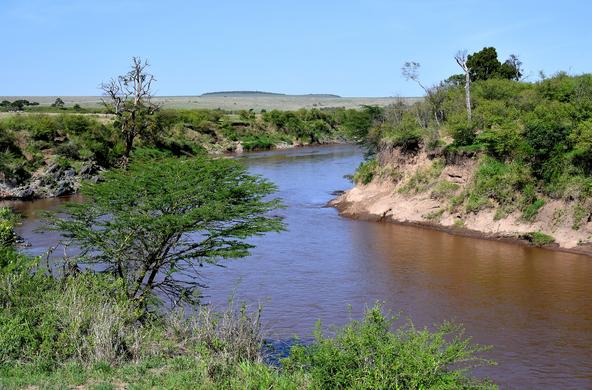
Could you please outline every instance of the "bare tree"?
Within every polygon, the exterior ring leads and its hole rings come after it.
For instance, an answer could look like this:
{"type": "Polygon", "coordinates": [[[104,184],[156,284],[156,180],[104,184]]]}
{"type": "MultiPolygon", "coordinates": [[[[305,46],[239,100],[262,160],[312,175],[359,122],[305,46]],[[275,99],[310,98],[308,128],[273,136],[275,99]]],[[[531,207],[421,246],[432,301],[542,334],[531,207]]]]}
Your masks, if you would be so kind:
{"type": "Polygon", "coordinates": [[[421,66],[420,63],[413,61],[409,61],[404,63],[403,67],[401,69],[402,74],[407,81],[411,80],[417,83],[427,94],[428,90],[421,82],[419,78],[419,70],[421,66]]]}
{"type": "Polygon", "coordinates": [[[417,83],[425,92],[427,101],[432,107],[434,112],[434,116],[436,123],[439,128],[440,124],[440,119],[443,115],[442,114],[441,105],[443,101],[442,97],[438,94],[439,91],[438,86],[426,87],[421,81],[419,77],[419,70],[421,66],[420,63],[413,61],[405,62],[401,70],[403,76],[407,81],[411,80],[417,83]]]}
{"type": "Polygon", "coordinates": [[[460,51],[455,55],[455,59],[457,63],[462,69],[465,75],[465,89],[466,105],[468,121],[470,122],[472,118],[471,111],[470,85],[471,80],[470,79],[470,69],[467,64],[467,52],[465,49],[464,51],[460,51]]]}
{"type": "Polygon", "coordinates": [[[99,86],[108,100],[103,99],[103,103],[109,112],[116,115],[116,125],[121,129],[121,133],[124,139],[125,145],[124,155],[122,161],[122,165],[126,166],[132,149],[134,140],[137,135],[141,135],[148,127],[150,123],[150,116],[156,112],[160,107],[151,101],[152,95],[152,85],[155,80],[154,76],[146,71],[149,65],[147,60],[143,60],[139,57],[133,57],[131,68],[126,74],[118,76],[99,86]]]}

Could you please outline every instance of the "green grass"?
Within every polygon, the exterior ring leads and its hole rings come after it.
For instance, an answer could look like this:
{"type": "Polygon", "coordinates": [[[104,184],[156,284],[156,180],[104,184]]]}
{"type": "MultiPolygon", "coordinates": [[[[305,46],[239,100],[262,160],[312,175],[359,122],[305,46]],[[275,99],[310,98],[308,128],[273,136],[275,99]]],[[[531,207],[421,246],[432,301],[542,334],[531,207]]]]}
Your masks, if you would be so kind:
{"type": "Polygon", "coordinates": [[[399,190],[399,192],[404,194],[415,193],[421,193],[426,191],[436,184],[436,180],[441,174],[444,167],[444,161],[440,159],[437,159],[432,161],[428,167],[417,170],[399,190]]]}
{"type": "Polygon", "coordinates": [[[358,184],[362,184],[366,185],[370,183],[374,178],[378,168],[378,163],[375,159],[371,159],[360,164],[353,176],[353,181],[358,184]]]}
{"type": "Polygon", "coordinates": [[[434,187],[431,193],[431,197],[435,199],[441,200],[445,200],[449,199],[459,190],[460,186],[459,184],[447,181],[448,180],[440,180],[434,187]]]}
{"type": "Polygon", "coordinates": [[[529,170],[524,164],[517,162],[505,163],[489,157],[484,157],[480,163],[474,176],[473,181],[467,191],[465,208],[466,212],[477,212],[483,209],[493,207],[498,207],[500,211],[500,217],[505,215],[513,211],[518,208],[521,200],[521,193],[532,181],[532,177],[529,170]]]}
{"type": "Polygon", "coordinates": [[[572,230],[579,230],[585,222],[587,222],[589,216],[591,212],[590,209],[585,207],[582,203],[578,202],[573,206],[572,213],[573,217],[572,230]]]}
{"type": "Polygon", "coordinates": [[[54,370],[46,370],[42,367],[28,365],[0,366],[0,387],[7,389],[15,389],[33,386],[50,389],[70,388],[77,386],[84,386],[91,389],[117,389],[122,387],[139,390],[148,388],[171,389],[260,389],[264,388],[287,389],[305,389],[309,383],[308,376],[303,372],[291,373],[282,372],[277,368],[261,363],[245,361],[240,363],[231,363],[205,356],[177,356],[168,358],[154,358],[144,359],[136,363],[128,363],[114,367],[106,363],[98,363],[88,367],[75,363],[66,364],[54,370]]]}
{"type": "Polygon", "coordinates": [[[545,246],[553,244],[556,240],[551,236],[539,231],[536,232],[531,232],[525,235],[524,238],[536,246],[545,246]]]}
{"type": "Polygon", "coordinates": [[[534,221],[540,210],[545,204],[545,201],[542,199],[537,199],[531,204],[526,207],[522,215],[523,219],[530,222],[534,221]]]}

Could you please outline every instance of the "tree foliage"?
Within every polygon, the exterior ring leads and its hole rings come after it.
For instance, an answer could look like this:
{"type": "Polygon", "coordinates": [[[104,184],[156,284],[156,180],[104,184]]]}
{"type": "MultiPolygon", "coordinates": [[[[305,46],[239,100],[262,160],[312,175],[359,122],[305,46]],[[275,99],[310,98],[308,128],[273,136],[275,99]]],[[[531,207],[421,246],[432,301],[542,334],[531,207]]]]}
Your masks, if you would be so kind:
{"type": "Polygon", "coordinates": [[[517,56],[513,54],[503,63],[499,61],[496,49],[493,47],[486,47],[481,50],[472,54],[467,56],[467,65],[470,70],[471,81],[486,80],[493,78],[500,78],[512,80],[520,80],[522,73],[522,63],[517,56]]]}
{"type": "Polygon", "coordinates": [[[128,297],[140,301],[143,306],[154,291],[174,304],[184,301],[193,302],[198,300],[198,289],[204,286],[199,277],[199,268],[207,263],[218,264],[220,259],[245,257],[253,245],[244,240],[252,236],[282,229],[281,217],[267,214],[281,205],[278,200],[266,198],[275,191],[275,186],[261,177],[248,175],[245,167],[232,160],[199,157],[191,159],[165,159],[158,161],[139,161],[131,163],[128,169],[109,172],[102,183],[86,185],[82,192],[85,199],[82,203],[68,203],[62,212],[49,217],[49,228],[63,233],[65,243],[75,244],[81,251],[80,256],[72,259],[71,269],[89,265],[115,275],[123,281],[123,289],[128,297]]]}
{"type": "Polygon", "coordinates": [[[51,107],[60,108],[64,108],[65,104],[63,100],[59,97],[55,99],[54,103],[52,103],[51,107]]]}

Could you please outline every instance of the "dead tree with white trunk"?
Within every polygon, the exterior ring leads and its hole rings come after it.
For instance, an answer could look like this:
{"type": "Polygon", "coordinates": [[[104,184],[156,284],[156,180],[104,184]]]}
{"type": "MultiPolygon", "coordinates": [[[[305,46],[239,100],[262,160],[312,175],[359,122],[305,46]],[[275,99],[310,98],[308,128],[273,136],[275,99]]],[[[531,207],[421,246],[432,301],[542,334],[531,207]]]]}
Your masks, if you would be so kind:
{"type": "Polygon", "coordinates": [[[464,51],[460,51],[455,55],[455,59],[457,63],[462,69],[465,75],[465,94],[466,102],[467,118],[470,123],[472,118],[471,109],[470,84],[471,83],[470,76],[470,69],[467,64],[467,54],[466,50],[464,51]]]}
{"type": "Polygon", "coordinates": [[[152,102],[152,87],[155,80],[154,76],[146,71],[149,65],[147,60],[143,60],[139,57],[133,57],[131,68],[126,74],[118,76],[100,85],[106,99],[102,100],[108,112],[116,116],[115,124],[121,131],[125,147],[121,165],[127,166],[134,140],[138,135],[142,135],[149,127],[152,120],[152,116],[161,106],[152,102]]]}

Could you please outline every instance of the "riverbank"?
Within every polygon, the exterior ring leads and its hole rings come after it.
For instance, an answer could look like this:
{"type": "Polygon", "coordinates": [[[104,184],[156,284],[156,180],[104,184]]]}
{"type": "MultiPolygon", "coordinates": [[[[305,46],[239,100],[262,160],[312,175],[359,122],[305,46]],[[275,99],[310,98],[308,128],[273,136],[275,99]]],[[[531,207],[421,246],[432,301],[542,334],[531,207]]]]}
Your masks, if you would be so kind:
{"type": "Polygon", "coordinates": [[[592,255],[592,222],[588,220],[578,220],[577,209],[580,203],[558,199],[547,199],[529,221],[521,210],[514,210],[506,214],[500,212],[500,206],[495,204],[474,211],[458,206],[459,200],[471,191],[479,161],[479,156],[464,157],[446,164],[441,156],[427,152],[424,148],[415,154],[406,154],[397,149],[388,149],[379,153],[380,171],[366,184],[358,183],[354,188],[340,195],[328,204],[338,209],[341,215],[356,219],[403,224],[438,230],[457,235],[512,242],[581,254],[592,255]]]}
{"type": "MultiPolygon", "coordinates": [[[[24,200],[55,197],[77,193],[83,180],[100,181],[103,172],[118,167],[125,159],[123,138],[114,117],[89,115],[69,111],[61,113],[32,114],[28,113],[10,113],[0,118],[0,199],[19,199],[24,200]]],[[[351,139],[353,131],[362,121],[367,127],[371,124],[369,114],[364,111],[337,109],[331,110],[304,109],[294,112],[273,110],[268,112],[256,113],[252,111],[226,112],[219,110],[161,110],[150,119],[150,126],[137,136],[131,158],[141,155],[197,156],[206,154],[222,156],[228,154],[338,143],[351,139]]]]}
{"type": "MultiPolygon", "coordinates": [[[[107,170],[93,161],[74,165],[66,164],[50,163],[33,173],[29,179],[21,185],[13,186],[6,182],[0,183],[0,200],[20,200],[25,201],[29,200],[54,198],[77,194],[81,187],[83,181],[87,180],[95,183],[102,180],[102,176],[107,170]]],[[[234,143],[232,150],[225,153],[211,153],[214,156],[240,157],[246,153],[268,151],[293,149],[316,146],[325,146],[345,144],[345,142],[337,139],[315,144],[291,143],[282,142],[263,149],[245,150],[241,142],[234,143]]]]}

